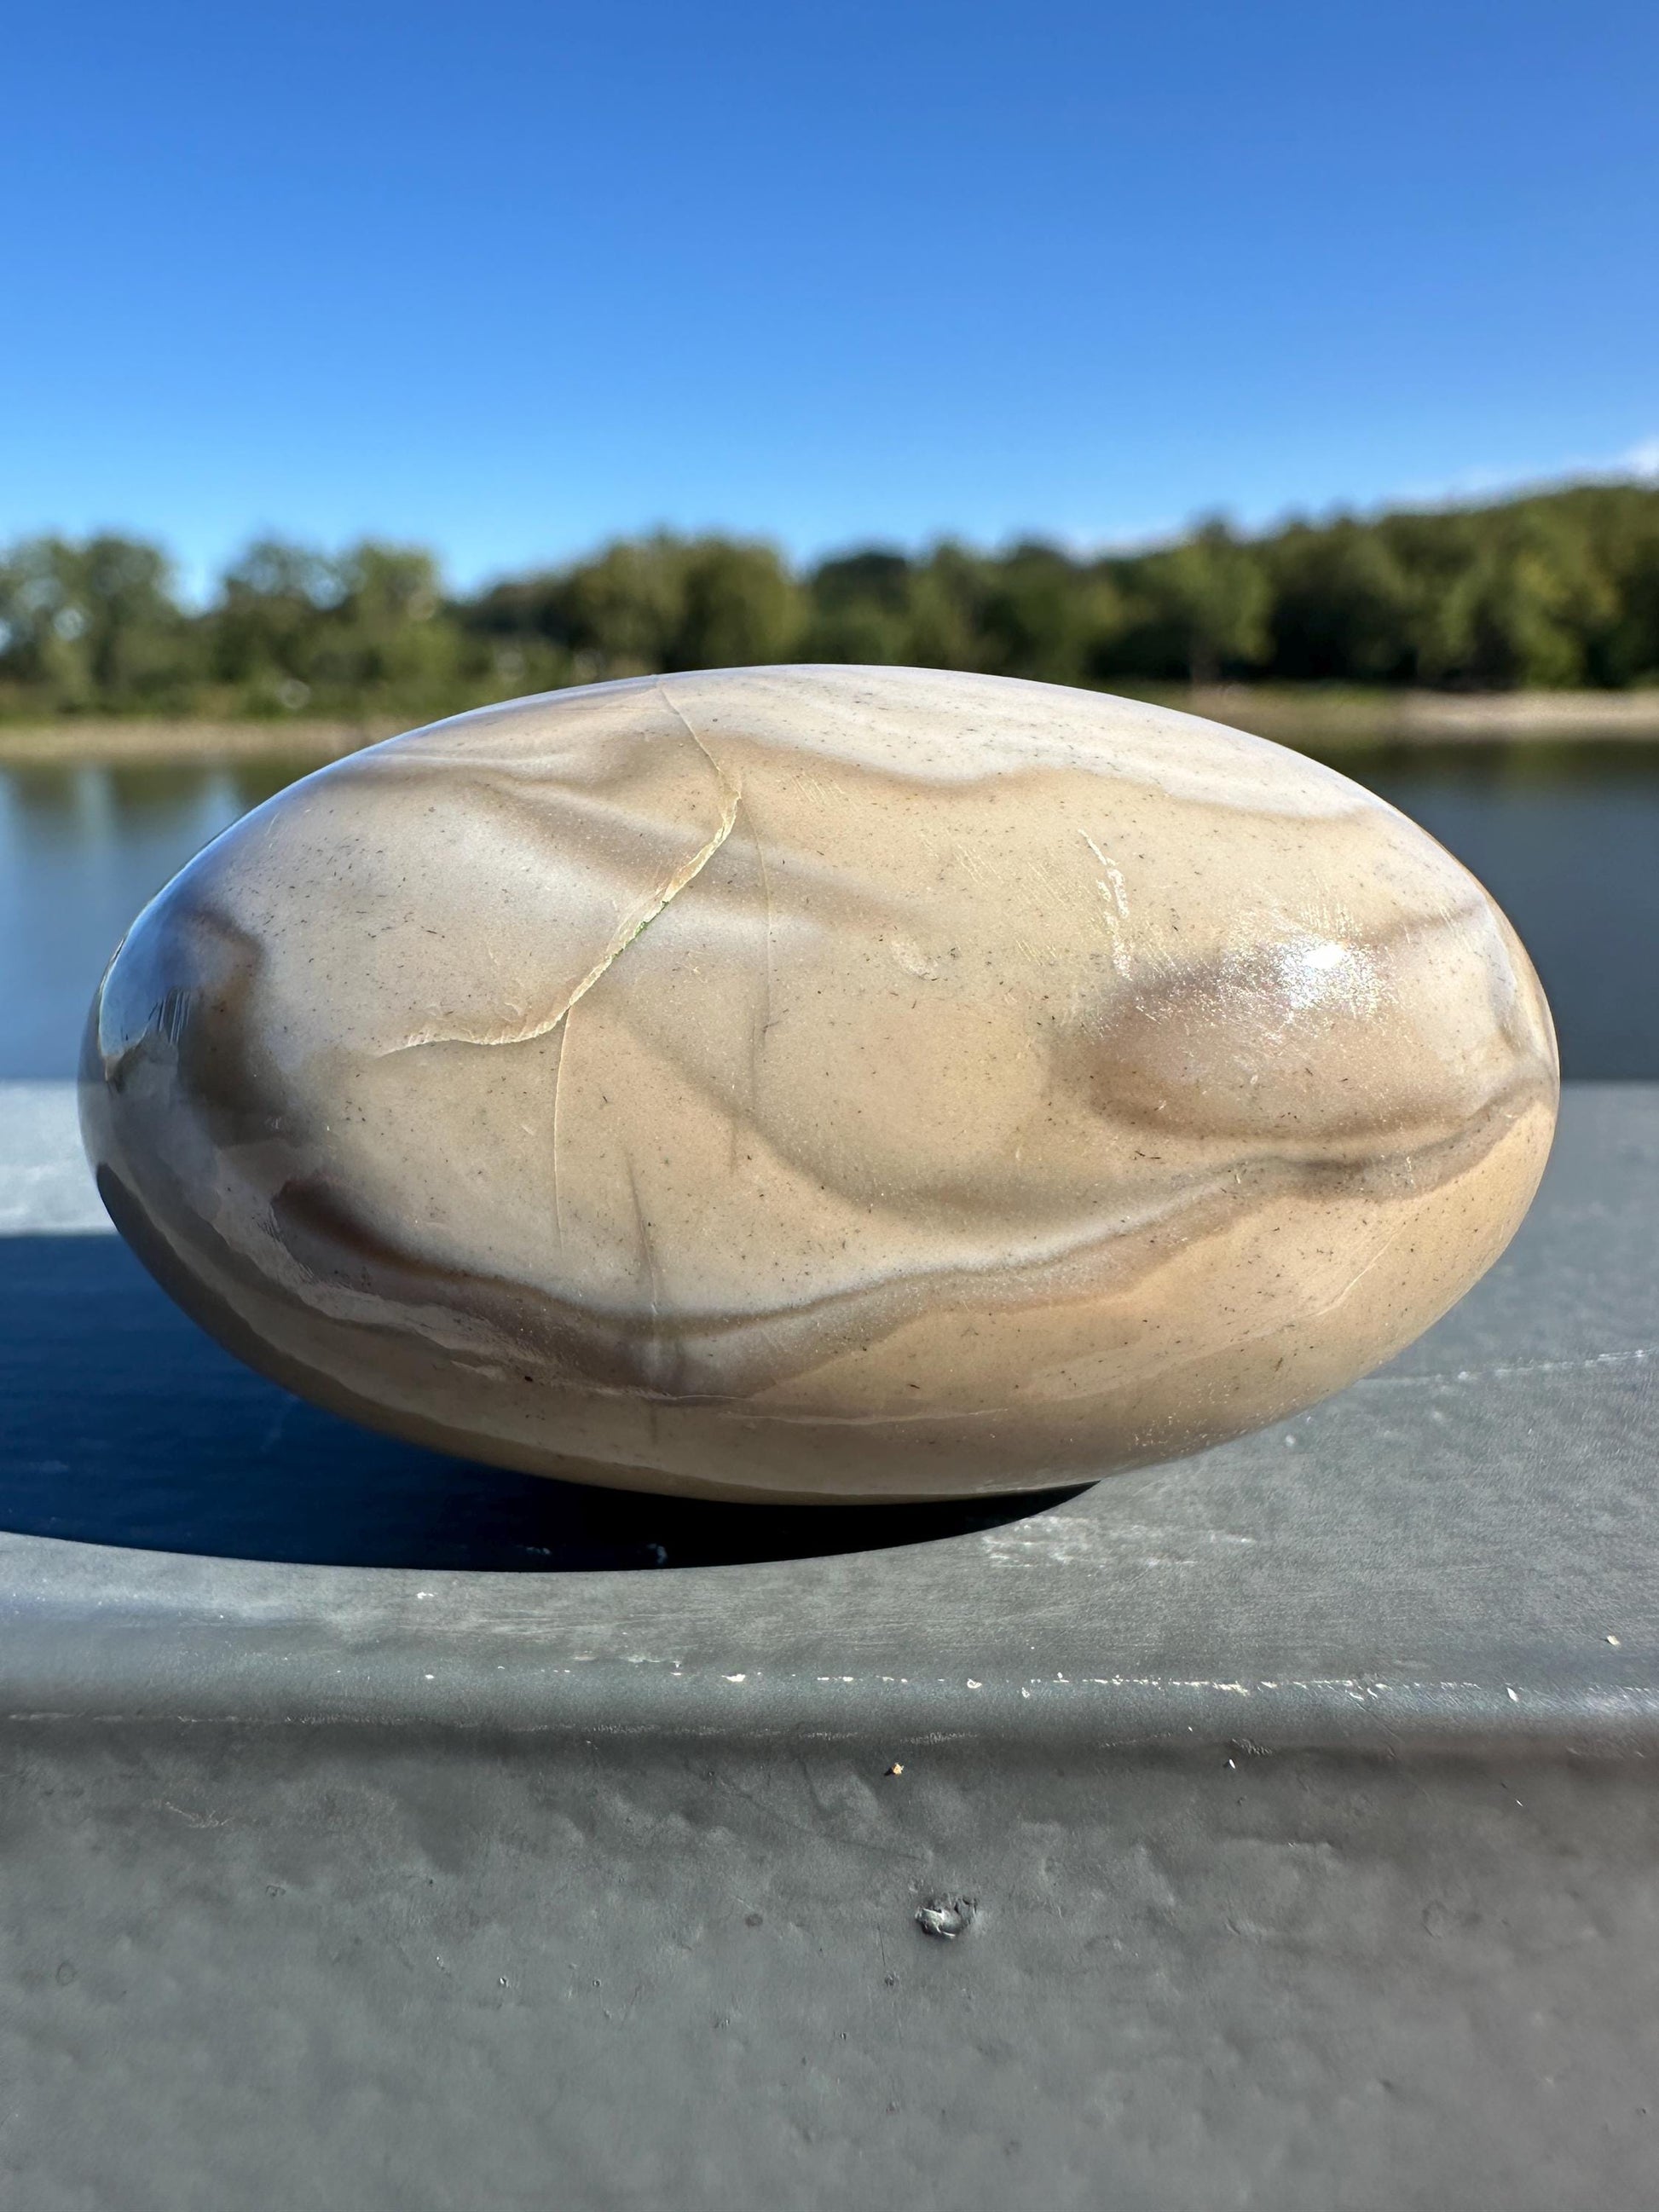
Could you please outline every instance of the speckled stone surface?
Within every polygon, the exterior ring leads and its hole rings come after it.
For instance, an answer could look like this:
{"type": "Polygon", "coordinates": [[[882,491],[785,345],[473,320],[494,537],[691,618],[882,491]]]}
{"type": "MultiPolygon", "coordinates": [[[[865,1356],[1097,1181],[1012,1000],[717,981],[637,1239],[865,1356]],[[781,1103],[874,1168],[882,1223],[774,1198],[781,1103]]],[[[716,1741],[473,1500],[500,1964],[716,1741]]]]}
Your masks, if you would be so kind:
{"type": "Polygon", "coordinates": [[[1491,1264],[1526,1211],[1553,1132],[1558,1079],[1547,1009],[1513,932],[1470,876],[1404,817],[1329,769],[1223,726],[1099,695],[957,674],[835,667],[671,676],[555,695],[442,723],[333,765],[257,811],[196,860],[136,923],[98,994],[83,1066],[82,1126],[111,1213],[159,1278],[211,1331],[269,1374],[342,1412],[479,1458],[625,1486],[754,1497],[916,1498],[1042,1486],[1188,1450],[1280,1416],[1345,1385],[1417,1335],[1491,1264]]]}

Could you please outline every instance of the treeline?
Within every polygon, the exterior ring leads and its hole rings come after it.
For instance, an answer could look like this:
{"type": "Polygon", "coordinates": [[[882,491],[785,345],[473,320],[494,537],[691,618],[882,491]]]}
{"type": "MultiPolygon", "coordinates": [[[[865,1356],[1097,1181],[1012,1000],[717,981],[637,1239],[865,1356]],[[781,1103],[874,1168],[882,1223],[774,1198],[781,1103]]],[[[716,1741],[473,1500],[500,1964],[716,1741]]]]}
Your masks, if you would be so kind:
{"type": "Polygon", "coordinates": [[[426,550],[367,542],[336,556],[272,540],[256,543],[222,576],[204,608],[184,605],[161,549],[120,536],[26,540],[0,556],[0,714],[12,719],[83,714],[432,717],[501,696],[639,672],[793,660],[924,664],[1125,690],[1230,681],[1461,689],[1626,686],[1659,683],[1659,487],[1602,482],[1474,507],[1297,523],[1248,538],[1212,521],[1174,544],[1086,558],[1034,541],[989,554],[945,541],[919,555],[867,549],[796,571],[765,544],[665,535],[613,544],[592,557],[458,596],[426,550]]]}

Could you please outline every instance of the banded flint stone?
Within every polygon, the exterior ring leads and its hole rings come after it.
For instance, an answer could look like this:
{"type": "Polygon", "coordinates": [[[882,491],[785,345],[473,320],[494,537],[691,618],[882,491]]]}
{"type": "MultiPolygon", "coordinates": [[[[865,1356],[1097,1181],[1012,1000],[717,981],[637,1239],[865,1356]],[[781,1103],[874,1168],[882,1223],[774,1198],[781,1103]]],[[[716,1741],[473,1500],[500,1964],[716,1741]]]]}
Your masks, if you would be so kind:
{"type": "Polygon", "coordinates": [[[1559,1087],[1550,1018],[1525,952],[1481,887],[1406,818],[1333,771],[1230,728],[1100,695],[961,674],[845,667],[750,670],[613,683],[464,715],[337,763],[263,806],[207,848],[138,919],[101,985],[86,1043],[82,1126],[111,1213],[158,1278],[207,1328],[258,1368],[329,1407],[415,1439],[513,1467],[648,1489],[805,1500],[956,1496],[1048,1486],[1191,1449],[1305,1407],[1386,1358],[1459,1297],[1507,1243],[1543,1170],[1559,1087]]]}

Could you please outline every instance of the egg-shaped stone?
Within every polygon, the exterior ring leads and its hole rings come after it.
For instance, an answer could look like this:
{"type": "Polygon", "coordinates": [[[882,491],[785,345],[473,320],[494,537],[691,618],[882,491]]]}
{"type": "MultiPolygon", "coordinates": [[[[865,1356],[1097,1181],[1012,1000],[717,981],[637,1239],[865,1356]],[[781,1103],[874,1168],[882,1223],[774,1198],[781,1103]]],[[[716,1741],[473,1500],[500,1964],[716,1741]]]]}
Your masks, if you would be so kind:
{"type": "Polygon", "coordinates": [[[772,1499],[914,1499],[1040,1488],[1190,1450],[1306,1407],[1395,1352],[1461,1296],[1504,1247],[1529,1202],[1550,1146],[1559,1084],[1549,1013],[1524,951],[1482,887],[1402,815],[1328,768],[1226,726],[1097,694],[965,674],[831,666],[675,675],[569,690],[444,721],[336,763],[252,812],[198,856],[137,921],[98,992],[82,1069],[82,1127],[111,1215],[160,1280],[211,1333],[265,1373],[337,1411],[422,1443],[506,1466],[643,1489],[772,1499]]]}

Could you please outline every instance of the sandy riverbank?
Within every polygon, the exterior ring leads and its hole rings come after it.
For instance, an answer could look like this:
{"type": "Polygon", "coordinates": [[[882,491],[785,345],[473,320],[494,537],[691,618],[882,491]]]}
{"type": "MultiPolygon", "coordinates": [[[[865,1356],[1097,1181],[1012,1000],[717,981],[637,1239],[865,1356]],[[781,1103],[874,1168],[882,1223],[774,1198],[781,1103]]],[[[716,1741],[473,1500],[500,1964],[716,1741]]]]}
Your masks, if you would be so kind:
{"type": "Polygon", "coordinates": [[[85,716],[43,724],[0,725],[0,766],[147,763],[201,761],[272,761],[305,764],[321,763],[395,733],[397,724],[359,725],[342,722],[201,720],[151,720],[85,716]]]}
{"type": "Polygon", "coordinates": [[[1343,744],[1410,743],[1504,744],[1526,740],[1659,740],[1659,687],[1628,691],[1540,691],[1459,695],[1424,690],[1373,693],[1308,688],[1227,686],[1167,696],[1166,703],[1293,744],[1315,741],[1322,750],[1343,744]]]}
{"type": "MultiPolygon", "coordinates": [[[[1161,702],[1319,752],[1375,744],[1502,744],[1529,740],[1659,740],[1659,687],[1626,692],[1531,692],[1459,696],[1426,691],[1369,694],[1334,690],[1226,686],[1158,695],[1161,702]]],[[[84,717],[40,724],[0,725],[0,765],[276,760],[301,766],[320,763],[395,733],[397,723],[308,720],[152,720],[84,717]]]]}

